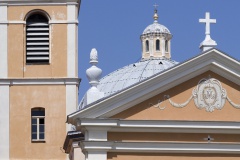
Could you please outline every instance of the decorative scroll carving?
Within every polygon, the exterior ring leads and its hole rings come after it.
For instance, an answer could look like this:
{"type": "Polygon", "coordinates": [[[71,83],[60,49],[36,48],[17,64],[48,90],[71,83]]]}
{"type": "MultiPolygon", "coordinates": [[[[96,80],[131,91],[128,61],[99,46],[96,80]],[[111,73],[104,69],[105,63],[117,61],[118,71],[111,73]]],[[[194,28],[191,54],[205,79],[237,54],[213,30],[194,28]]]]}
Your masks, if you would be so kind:
{"type": "MultiPolygon", "coordinates": [[[[200,80],[197,86],[193,89],[192,94],[188,100],[186,102],[182,103],[178,103],[174,102],[171,100],[169,95],[164,95],[164,100],[166,100],[167,99],[172,106],[178,108],[182,108],[187,106],[193,98],[195,104],[198,109],[204,109],[204,107],[207,112],[213,112],[215,109],[220,110],[224,107],[227,98],[228,101],[234,108],[239,109],[240,109],[240,104],[236,104],[230,100],[230,99],[227,95],[226,89],[222,88],[221,82],[216,79],[212,78],[208,78],[210,79],[204,79],[200,80]]],[[[162,110],[166,108],[166,106],[162,107],[160,106],[162,102],[163,101],[159,101],[157,106],[153,106],[162,110]]]]}
{"type": "Polygon", "coordinates": [[[201,80],[197,86],[193,91],[193,96],[195,104],[199,110],[205,108],[207,112],[212,112],[216,109],[221,110],[223,107],[225,103],[227,95],[226,90],[222,88],[221,83],[217,80],[213,78],[209,78],[211,79],[205,79],[201,80]]]}
{"type": "Polygon", "coordinates": [[[235,104],[235,103],[231,101],[229,97],[227,97],[228,102],[235,108],[238,109],[240,109],[240,104],[235,104]]]}
{"type": "MultiPolygon", "coordinates": [[[[191,100],[193,97],[192,95],[186,102],[180,104],[173,102],[170,98],[168,99],[171,105],[177,108],[182,108],[186,106],[187,106],[187,105],[191,100]]],[[[169,96],[168,95],[168,97],[169,97],[169,96]]]]}
{"type": "MultiPolygon", "coordinates": [[[[163,101],[164,101],[169,98],[167,95],[164,95],[164,96],[163,100],[159,100],[157,104],[157,105],[154,106],[156,108],[160,108],[158,109],[163,110],[167,107],[165,106],[161,106],[163,101]]],[[[154,105],[151,103],[148,105],[152,106],[154,105]]]]}

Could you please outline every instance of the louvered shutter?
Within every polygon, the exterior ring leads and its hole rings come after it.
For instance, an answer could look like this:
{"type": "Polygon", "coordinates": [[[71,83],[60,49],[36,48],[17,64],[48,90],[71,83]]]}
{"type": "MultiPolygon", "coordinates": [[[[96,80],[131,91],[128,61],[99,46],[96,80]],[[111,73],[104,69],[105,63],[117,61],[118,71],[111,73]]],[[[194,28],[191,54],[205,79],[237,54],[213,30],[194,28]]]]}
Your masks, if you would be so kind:
{"type": "Polygon", "coordinates": [[[48,19],[42,15],[38,14],[34,14],[27,19],[26,30],[26,63],[49,63],[49,28],[48,19]]]}

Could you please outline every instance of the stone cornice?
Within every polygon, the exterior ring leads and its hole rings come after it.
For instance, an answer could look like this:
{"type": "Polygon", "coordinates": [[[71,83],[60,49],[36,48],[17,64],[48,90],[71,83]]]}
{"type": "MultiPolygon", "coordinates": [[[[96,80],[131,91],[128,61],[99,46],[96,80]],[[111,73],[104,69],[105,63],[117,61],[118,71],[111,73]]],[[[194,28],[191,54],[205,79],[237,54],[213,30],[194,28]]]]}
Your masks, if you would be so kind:
{"type": "Polygon", "coordinates": [[[12,85],[10,86],[19,85],[76,85],[78,86],[81,80],[82,79],[76,78],[31,78],[17,79],[19,78],[13,79],[2,79],[4,78],[0,79],[0,85],[12,85]]]}
{"type": "Polygon", "coordinates": [[[70,4],[74,4],[79,5],[81,2],[81,0],[4,0],[0,2],[0,5],[41,5],[39,4],[44,5],[57,5],[70,4]]]}
{"type": "Polygon", "coordinates": [[[96,151],[119,152],[132,153],[130,152],[139,153],[191,153],[204,153],[223,154],[240,154],[240,144],[216,143],[175,143],[153,142],[131,142],[105,141],[107,142],[101,141],[81,141],[79,144],[83,151],[87,152],[92,151],[96,151]]]}
{"type": "Polygon", "coordinates": [[[77,2],[77,3],[81,0],[2,0],[1,3],[66,3],[77,2]]]}
{"type": "MultiPolygon", "coordinates": [[[[54,24],[78,24],[78,20],[69,21],[65,20],[50,20],[49,23],[49,25],[54,24]]],[[[0,21],[0,24],[18,24],[25,25],[26,23],[26,21],[0,21]]]]}
{"type": "Polygon", "coordinates": [[[0,2],[0,6],[40,6],[38,5],[45,6],[49,6],[66,5],[76,5],[78,8],[78,13],[80,9],[81,0],[3,0],[1,1],[0,2]]]}
{"type": "Polygon", "coordinates": [[[175,133],[214,133],[235,134],[239,134],[240,132],[240,127],[239,122],[214,121],[177,121],[171,120],[173,121],[161,120],[130,120],[110,119],[82,119],[75,121],[74,125],[76,125],[77,129],[83,132],[90,130],[105,130],[109,132],[165,132],[170,133],[168,132],[175,133]]]}

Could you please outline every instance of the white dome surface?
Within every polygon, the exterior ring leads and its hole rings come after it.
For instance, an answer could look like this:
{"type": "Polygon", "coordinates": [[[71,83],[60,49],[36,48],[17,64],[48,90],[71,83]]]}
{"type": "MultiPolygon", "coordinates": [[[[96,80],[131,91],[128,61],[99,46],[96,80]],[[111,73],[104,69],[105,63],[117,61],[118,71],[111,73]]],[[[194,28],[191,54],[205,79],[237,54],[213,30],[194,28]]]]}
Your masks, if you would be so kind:
{"type": "Polygon", "coordinates": [[[160,24],[156,22],[154,22],[154,23],[150,25],[147,27],[146,28],[143,32],[143,34],[156,33],[162,33],[171,34],[168,28],[163,25],[160,24]]]}
{"type": "Polygon", "coordinates": [[[119,69],[109,74],[101,79],[98,86],[96,87],[102,92],[104,92],[104,97],[108,96],[124,89],[147,78],[152,76],[175,65],[179,63],[178,62],[171,60],[163,58],[153,58],[155,59],[150,59],[131,64],[129,65],[119,69]]]}
{"type": "MultiPolygon", "coordinates": [[[[109,96],[126,88],[152,76],[161,72],[178,64],[178,62],[169,59],[163,58],[151,58],[153,59],[142,60],[142,61],[131,64],[117,70],[109,74],[102,78],[97,86],[100,92],[103,92],[105,97],[109,96]]],[[[78,109],[82,109],[85,107],[83,103],[86,95],[85,95],[79,104],[78,109]]]]}

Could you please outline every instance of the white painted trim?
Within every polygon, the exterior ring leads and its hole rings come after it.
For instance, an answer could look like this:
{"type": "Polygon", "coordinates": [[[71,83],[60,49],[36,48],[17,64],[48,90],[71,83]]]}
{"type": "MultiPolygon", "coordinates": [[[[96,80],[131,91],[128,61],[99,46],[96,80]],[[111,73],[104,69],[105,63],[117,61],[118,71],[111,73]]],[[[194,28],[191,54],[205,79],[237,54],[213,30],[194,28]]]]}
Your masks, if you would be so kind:
{"type": "Polygon", "coordinates": [[[218,143],[174,143],[152,142],[120,142],[114,141],[116,142],[110,141],[105,142],[99,141],[81,141],[79,144],[83,151],[88,152],[94,151],[113,152],[123,152],[127,153],[131,152],[138,153],[206,153],[225,154],[240,154],[240,144],[218,143]]]}
{"type": "MultiPolygon", "coordinates": [[[[78,20],[71,21],[63,20],[51,20],[50,19],[49,24],[78,24],[79,23],[78,20]]],[[[0,25],[3,24],[21,24],[25,25],[26,23],[26,21],[0,21],[0,25]]]]}
{"type": "MultiPolygon", "coordinates": [[[[85,132],[85,130],[90,131],[99,131],[101,130],[109,132],[150,132],[173,133],[209,133],[230,134],[239,134],[240,132],[240,128],[239,124],[240,122],[233,122],[213,121],[215,122],[209,121],[177,121],[171,120],[173,121],[161,120],[130,120],[110,119],[83,119],[76,121],[74,125],[76,125],[77,129],[81,131],[81,132],[85,132]]],[[[87,140],[89,139],[84,139],[87,140]]]]}
{"type": "Polygon", "coordinates": [[[10,155],[10,125],[10,115],[9,117],[10,111],[9,94],[9,86],[7,85],[0,86],[0,100],[1,104],[0,111],[0,143],[0,159],[9,159],[10,155]]]}
{"type": "MultiPolygon", "coordinates": [[[[76,112],[78,100],[77,95],[77,85],[66,85],[66,117],[69,114],[74,112],[75,110],[76,112]]],[[[66,128],[66,132],[73,130],[71,129],[71,125],[69,124],[65,124],[67,125],[66,128]]]]}
{"type": "Polygon", "coordinates": [[[75,24],[75,25],[79,23],[78,20],[67,21],[63,20],[52,20],[48,22],[50,23],[48,24],[75,24]]]}
{"type": "MultiPolygon", "coordinates": [[[[0,24],[0,55],[0,78],[7,78],[8,76],[8,39],[7,28],[7,24],[0,24]]],[[[0,6],[0,21],[7,21],[7,7],[5,4],[4,6],[0,6]]]]}
{"type": "Polygon", "coordinates": [[[0,5],[18,6],[19,4],[19,6],[23,5],[27,6],[31,5],[35,6],[36,5],[55,5],[53,6],[60,5],[65,5],[70,3],[71,4],[77,5],[79,4],[81,0],[4,0],[0,2],[0,5]]]}
{"type": "MultiPolygon", "coordinates": [[[[7,21],[7,24],[21,24],[25,25],[26,23],[26,21],[7,21]]],[[[1,22],[0,21],[0,23],[1,23],[1,22]]]]}
{"type": "Polygon", "coordinates": [[[40,6],[38,5],[45,6],[64,6],[67,4],[65,3],[13,3],[15,4],[10,3],[6,5],[9,6],[40,6]]]}
{"type": "Polygon", "coordinates": [[[51,78],[43,78],[41,79],[0,79],[0,85],[76,85],[78,86],[80,82],[80,79],[76,78],[55,78],[57,79],[51,78]]]}
{"type": "Polygon", "coordinates": [[[219,70],[217,73],[221,75],[224,74],[228,76],[224,78],[226,78],[239,85],[240,85],[240,69],[239,71],[240,62],[226,55],[215,49],[212,49],[200,55],[180,64],[173,67],[153,77],[139,83],[124,90],[123,91],[103,99],[102,100],[92,104],[84,109],[74,113],[68,116],[69,122],[75,121],[71,119],[82,118],[92,118],[99,117],[103,118],[110,117],[146,100],[173,87],[178,85],[194,77],[207,71],[219,70]]]}
{"type": "Polygon", "coordinates": [[[103,151],[90,151],[86,153],[86,160],[107,160],[107,152],[103,151]]]}
{"type": "MultiPolygon", "coordinates": [[[[77,49],[76,38],[77,37],[76,33],[77,27],[77,23],[68,23],[67,26],[67,77],[71,78],[73,77],[77,77],[76,70],[76,58],[77,52],[76,54],[77,49]]],[[[77,86],[68,86],[67,84],[66,89],[66,116],[69,114],[74,112],[75,111],[76,111],[78,105],[77,90],[77,86]]],[[[77,22],[77,8],[75,4],[70,2],[68,3],[67,4],[67,21],[70,22],[77,22]]],[[[67,131],[68,131],[72,130],[70,124],[66,124],[67,126],[67,131]]]]}
{"type": "Polygon", "coordinates": [[[0,21],[0,24],[8,24],[8,21],[0,21]]]}
{"type": "MultiPolygon", "coordinates": [[[[76,37],[78,36],[76,35],[77,25],[75,24],[67,24],[67,77],[77,77],[76,68],[76,57],[77,53],[76,52],[78,47],[76,43],[77,41],[76,37]]],[[[77,7],[74,5],[70,3],[67,6],[67,20],[70,21],[76,21],[77,19],[76,11],[77,7]]]]}
{"type": "Polygon", "coordinates": [[[84,132],[86,142],[87,141],[107,141],[107,130],[104,130],[99,127],[97,129],[95,128],[89,129],[88,127],[88,130],[84,132]]]}
{"type": "Polygon", "coordinates": [[[1,2],[0,1],[0,6],[7,6],[9,4],[1,2]]]}
{"type": "Polygon", "coordinates": [[[78,142],[79,143],[77,140],[76,142],[72,142],[72,148],[79,148],[78,142]]]}

